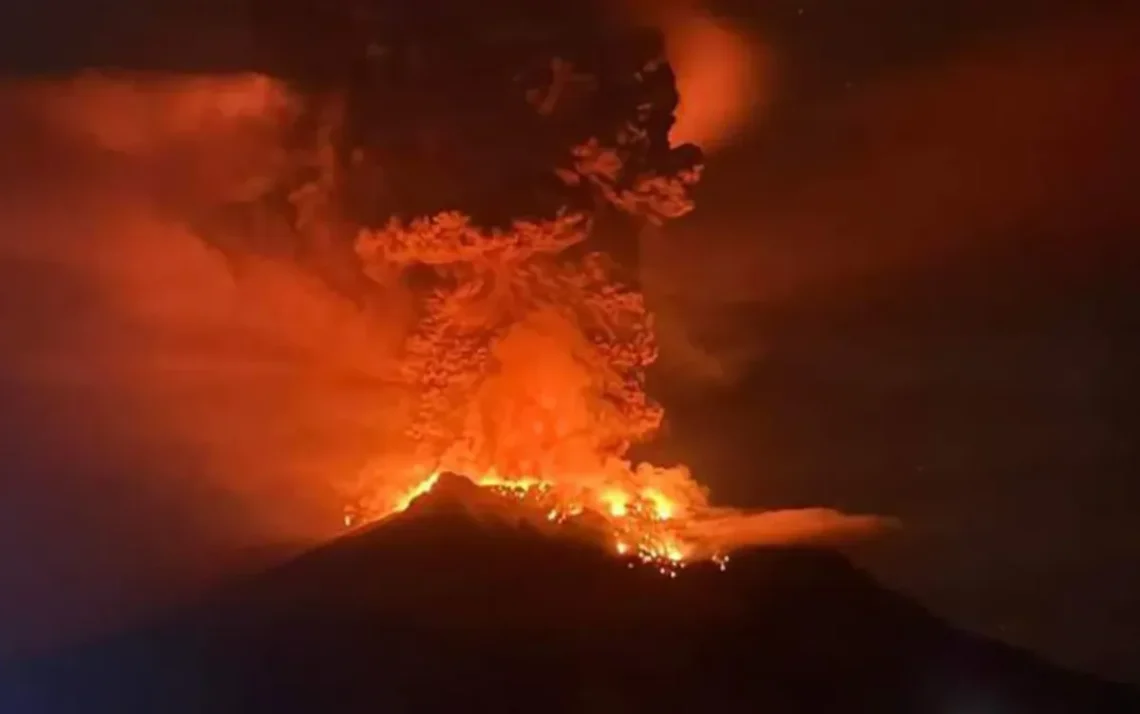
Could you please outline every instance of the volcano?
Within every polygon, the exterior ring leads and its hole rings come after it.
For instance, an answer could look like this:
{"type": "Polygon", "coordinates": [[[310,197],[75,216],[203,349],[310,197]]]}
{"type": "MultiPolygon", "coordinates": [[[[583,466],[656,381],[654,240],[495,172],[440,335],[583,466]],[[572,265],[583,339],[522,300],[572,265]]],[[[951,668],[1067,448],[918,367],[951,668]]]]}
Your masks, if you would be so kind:
{"type": "Polygon", "coordinates": [[[432,712],[459,711],[532,712],[1003,712],[1140,712],[1140,696],[1122,686],[1063,670],[1010,647],[957,631],[913,603],[886,590],[835,552],[806,548],[766,548],[736,553],[727,567],[711,562],[689,564],[673,578],[602,548],[589,538],[588,518],[580,533],[543,524],[522,506],[457,477],[447,477],[403,512],[217,592],[198,605],[155,624],[46,659],[7,668],[0,689],[0,711],[52,714],[56,712],[432,712]]]}

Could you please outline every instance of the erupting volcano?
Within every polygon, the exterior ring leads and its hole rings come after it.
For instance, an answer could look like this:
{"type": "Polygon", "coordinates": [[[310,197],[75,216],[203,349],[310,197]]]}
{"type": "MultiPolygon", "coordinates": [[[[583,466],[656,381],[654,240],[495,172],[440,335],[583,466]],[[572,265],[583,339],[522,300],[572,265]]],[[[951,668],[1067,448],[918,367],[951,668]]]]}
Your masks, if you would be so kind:
{"type": "MultiPolygon", "coordinates": [[[[642,295],[616,278],[617,264],[602,251],[582,249],[594,226],[589,214],[560,207],[559,216],[543,222],[514,222],[505,232],[476,229],[467,216],[453,212],[360,234],[356,249],[377,281],[390,280],[391,273],[427,265],[432,286],[425,291],[401,369],[413,397],[406,453],[380,459],[363,473],[360,498],[346,516],[347,523],[367,522],[405,508],[410,500],[430,489],[443,470],[469,475],[477,484],[518,498],[556,522],[579,516],[586,508],[601,514],[613,523],[613,548],[638,552],[648,560],[679,563],[691,550],[672,526],[705,505],[702,489],[682,470],[630,465],[623,457],[631,444],[652,434],[661,421],[661,410],[645,392],[645,370],[655,357],[651,318],[642,295]]],[[[651,183],[676,203],[671,211],[685,211],[683,187],[697,178],[696,168],[675,177],[639,176],[629,191],[641,193],[641,199],[613,197],[637,205],[653,205],[651,183]]],[[[559,175],[572,185],[595,180],[600,187],[617,180],[624,159],[617,150],[600,151],[596,144],[573,152],[609,166],[599,178],[588,165],[559,175]]]]}
{"type": "MultiPolygon", "coordinates": [[[[374,40],[365,59],[355,59],[354,80],[327,99],[309,101],[297,126],[316,126],[287,179],[267,195],[287,198],[295,241],[330,277],[362,300],[400,292],[408,303],[407,335],[398,367],[406,426],[401,438],[364,468],[349,490],[344,523],[355,528],[402,510],[445,472],[463,474],[479,485],[516,497],[557,524],[589,514],[607,524],[598,535],[615,553],[636,555],[666,572],[691,559],[718,558],[736,545],[772,538],[770,514],[760,519],[710,507],[707,491],[683,468],[631,462],[630,447],[652,438],[662,423],[663,410],[646,391],[646,371],[657,357],[652,314],[638,285],[638,254],[641,241],[667,239],[662,226],[694,208],[690,193],[701,176],[701,151],[695,145],[670,143],[679,99],[661,33],[653,28],[606,25],[552,27],[549,17],[518,37],[495,32],[431,39],[431,50],[409,38],[374,40]],[[459,66],[477,62],[481,78],[455,85],[459,66]],[[352,244],[351,257],[337,253],[352,244]]],[[[876,522],[817,510],[806,512],[797,536],[875,527],[876,522]]]]}
{"type": "Polygon", "coordinates": [[[278,714],[328,712],[728,712],[918,714],[967,711],[1084,714],[1137,712],[1135,692],[1051,666],[1017,650],[957,631],[910,601],[882,588],[839,555],[800,544],[879,530],[884,520],[821,509],[749,512],[718,506],[685,467],[637,463],[633,448],[658,436],[665,414],[648,390],[647,373],[657,357],[652,307],[638,285],[641,242],[668,239],[667,223],[688,213],[702,169],[700,148],[670,141],[696,130],[673,131],[680,102],[661,31],[614,20],[611,1],[558,3],[487,0],[478,4],[250,0],[265,13],[278,56],[261,86],[285,86],[271,161],[227,182],[241,188],[195,218],[194,234],[211,243],[211,267],[231,267],[235,283],[254,261],[284,263],[342,303],[354,323],[383,324],[391,340],[363,342],[371,382],[383,384],[385,425],[368,432],[358,471],[317,474],[322,486],[343,481],[344,514],[327,509],[338,537],[226,585],[156,621],[62,653],[0,666],[0,712],[278,714]]]}
{"type": "MultiPolygon", "coordinates": [[[[644,56],[627,58],[628,83],[619,120],[615,127],[593,126],[587,141],[567,147],[561,162],[531,177],[536,185],[547,185],[548,218],[511,218],[505,228],[483,228],[467,214],[451,211],[405,221],[393,216],[381,229],[361,229],[355,246],[369,276],[382,285],[412,271],[421,270],[416,323],[407,342],[402,372],[413,398],[406,453],[381,459],[364,472],[359,499],[346,516],[347,523],[366,522],[404,508],[411,499],[432,487],[442,470],[466,474],[481,486],[511,494],[559,522],[590,509],[611,520],[613,547],[620,552],[633,551],[662,566],[684,560],[692,548],[672,526],[705,504],[702,489],[682,470],[630,465],[623,457],[632,443],[650,437],[662,420],[662,411],[645,393],[645,370],[656,357],[651,316],[633,281],[635,273],[606,252],[597,237],[608,219],[619,239],[633,245],[652,226],[691,209],[688,190],[700,174],[695,147],[670,147],[667,136],[676,99],[661,46],[644,56]]],[[[565,122],[558,105],[571,80],[598,83],[590,74],[575,73],[574,62],[555,55],[535,85],[519,88],[518,102],[528,101],[539,122],[565,122]]],[[[598,117],[598,88],[579,89],[580,116],[598,117]]]]}

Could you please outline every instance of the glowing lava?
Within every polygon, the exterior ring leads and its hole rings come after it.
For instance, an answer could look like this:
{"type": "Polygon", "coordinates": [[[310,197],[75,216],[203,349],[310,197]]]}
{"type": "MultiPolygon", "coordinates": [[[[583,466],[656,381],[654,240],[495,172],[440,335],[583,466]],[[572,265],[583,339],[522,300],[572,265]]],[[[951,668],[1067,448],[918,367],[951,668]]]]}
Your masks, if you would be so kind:
{"type": "MultiPolygon", "coordinates": [[[[478,486],[502,497],[514,500],[544,515],[547,521],[557,525],[564,524],[589,512],[605,519],[609,527],[610,545],[616,553],[655,567],[663,574],[672,576],[689,561],[695,550],[676,532],[678,523],[673,518],[679,507],[671,500],[655,488],[646,488],[637,493],[611,488],[595,492],[581,492],[578,499],[571,498],[552,481],[535,478],[508,479],[492,473],[471,480],[478,486]]],[[[430,492],[439,482],[442,473],[434,472],[395,498],[389,515],[403,512],[418,498],[430,492]]],[[[355,522],[355,517],[346,516],[346,525],[355,522]]],[[[722,565],[728,559],[713,555],[722,565]]]]}

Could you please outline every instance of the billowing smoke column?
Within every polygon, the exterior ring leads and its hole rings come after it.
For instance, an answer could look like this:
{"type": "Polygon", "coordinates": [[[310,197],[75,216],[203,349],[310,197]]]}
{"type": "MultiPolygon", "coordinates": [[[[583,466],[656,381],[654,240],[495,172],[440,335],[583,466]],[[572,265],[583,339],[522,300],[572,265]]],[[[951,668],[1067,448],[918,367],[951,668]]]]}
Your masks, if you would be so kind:
{"type": "MultiPolygon", "coordinates": [[[[298,73],[303,103],[288,171],[246,208],[290,217],[293,253],[361,303],[398,293],[411,295],[409,326],[399,371],[407,392],[405,447],[380,455],[356,483],[346,523],[368,521],[405,508],[411,496],[429,490],[440,472],[453,471],[536,505],[554,522],[589,511],[606,517],[616,549],[667,565],[697,554],[716,555],[722,543],[763,540],[772,530],[733,527],[734,514],[710,510],[704,491],[684,470],[632,464],[624,458],[631,445],[652,436],[661,422],[662,410],[645,392],[645,371],[657,356],[651,317],[636,281],[639,240],[660,235],[656,228],[692,209],[689,191],[700,177],[701,150],[691,144],[676,144],[675,115],[679,99],[662,32],[649,26],[603,22],[598,8],[568,7],[563,18],[495,4],[477,10],[404,8],[364,12],[339,27],[344,46],[298,73]]],[[[814,511],[812,533],[835,525],[814,511]]]]}

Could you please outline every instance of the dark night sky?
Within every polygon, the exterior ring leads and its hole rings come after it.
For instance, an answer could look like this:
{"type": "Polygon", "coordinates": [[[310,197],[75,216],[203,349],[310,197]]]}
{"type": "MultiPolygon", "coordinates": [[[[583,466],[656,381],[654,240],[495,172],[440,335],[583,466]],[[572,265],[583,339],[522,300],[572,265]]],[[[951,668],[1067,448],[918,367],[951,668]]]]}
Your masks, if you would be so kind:
{"type": "Polygon", "coordinates": [[[1134,197],[1140,154],[1132,130],[1140,108],[1132,89],[1140,79],[1137,17],[1115,9],[1024,3],[819,2],[767,3],[758,30],[774,44],[780,85],[768,117],[740,145],[712,158],[696,212],[673,245],[660,247],[661,279],[692,332],[722,355],[738,359],[746,376],[725,388],[725,402],[710,406],[706,390],[675,396],[673,446],[726,500],[771,505],[825,503],[901,516],[906,531],[862,556],[883,578],[957,621],[1046,652],[1060,661],[1140,678],[1140,620],[1134,604],[1140,594],[1140,537],[1133,515],[1139,500],[1135,365],[1139,356],[1134,247],[1140,220],[1134,197]]]}
{"type": "MultiPolygon", "coordinates": [[[[740,505],[823,505],[899,516],[905,530],[857,554],[884,579],[957,622],[1046,653],[1056,660],[1140,682],[1140,546],[1135,365],[1140,363],[1133,245],[1140,227],[1134,187],[1140,185],[1134,127],[1140,115],[1140,29],[1127,4],[964,0],[767,0],[719,8],[757,36],[775,59],[769,106],[750,131],[711,158],[696,213],[648,257],[666,323],[678,325],[730,372],[723,379],[700,378],[669,344],[659,381],[671,415],[667,453],[683,458],[720,499],[740,505]]],[[[115,611],[144,600],[172,575],[194,579],[230,543],[232,495],[194,484],[198,463],[187,457],[173,477],[181,487],[123,494],[115,469],[146,469],[155,456],[99,444],[122,414],[85,405],[91,395],[42,390],[11,372],[0,379],[5,474],[0,479],[0,570],[15,583],[0,590],[0,630],[67,610],[115,611]]],[[[69,67],[101,54],[89,18],[128,16],[124,0],[115,9],[6,8],[0,22],[9,69],[69,67]]],[[[86,302],[81,289],[24,273],[3,280],[1,319],[11,347],[23,313],[86,302]]],[[[266,546],[242,533],[242,546],[266,546]]]]}

